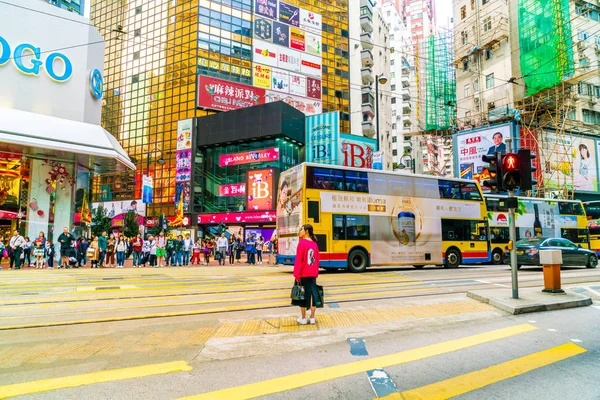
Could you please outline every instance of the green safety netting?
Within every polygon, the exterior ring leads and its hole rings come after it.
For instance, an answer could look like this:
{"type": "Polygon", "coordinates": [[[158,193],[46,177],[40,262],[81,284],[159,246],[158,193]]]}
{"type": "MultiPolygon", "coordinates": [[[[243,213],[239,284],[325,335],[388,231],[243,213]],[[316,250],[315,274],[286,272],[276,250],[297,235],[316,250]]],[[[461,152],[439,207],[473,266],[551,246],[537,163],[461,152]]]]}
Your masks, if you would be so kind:
{"type": "Polygon", "coordinates": [[[451,128],[454,124],[456,120],[456,81],[455,70],[452,64],[453,58],[453,44],[452,35],[432,35],[424,42],[426,58],[425,63],[425,131],[438,130],[443,130],[451,128]]]}
{"type": "Polygon", "coordinates": [[[533,95],[545,89],[553,87],[574,74],[574,64],[573,47],[569,8],[569,0],[518,0],[518,17],[520,56],[520,63],[521,69],[527,89],[527,95],[533,95]]]}

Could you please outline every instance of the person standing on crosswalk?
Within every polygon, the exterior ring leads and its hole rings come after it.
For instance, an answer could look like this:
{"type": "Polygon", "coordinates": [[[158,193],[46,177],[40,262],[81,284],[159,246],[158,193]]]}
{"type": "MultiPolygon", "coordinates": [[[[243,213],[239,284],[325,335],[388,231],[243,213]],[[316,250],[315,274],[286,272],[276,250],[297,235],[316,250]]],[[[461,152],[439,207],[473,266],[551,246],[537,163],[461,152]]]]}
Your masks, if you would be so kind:
{"type": "Polygon", "coordinates": [[[63,268],[69,269],[69,259],[73,253],[72,245],[75,238],[69,231],[68,227],[64,227],[63,232],[58,238],[58,242],[60,243],[61,259],[61,264],[59,265],[59,269],[63,268]]]}
{"type": "Polygon", "coordinates": [[[10,262],[9,269],[13,270],[13,265],[15,270],[20,269],[21,261],[21,255],[23,251],[23,247],[25,243],[25,239],[19,234],[18,230],[15,229],[11,238],[9,242],[9,250],[10,262]]]}
{"type": "Polygon", "coordinates": [[[304,288],[305,294],[305,298],[297,303],[297,299],[292,301],[292,305],[299,305],[301,309],[301,316],[297,321],[300,325],[312,324],[316,324],[315,315],[317,306],[321,306],[319,296],[317,290],[317,284],[316,280],[318,276],[320,257],[317,241],[312,225],[308,224],[303,225],[299,233],[300,240],[297,249],[293,274],[296,281],[300,283],[304,288]],[[311,311],[310,319],[307,322],[306,313],[308,307],[311,311]]]}

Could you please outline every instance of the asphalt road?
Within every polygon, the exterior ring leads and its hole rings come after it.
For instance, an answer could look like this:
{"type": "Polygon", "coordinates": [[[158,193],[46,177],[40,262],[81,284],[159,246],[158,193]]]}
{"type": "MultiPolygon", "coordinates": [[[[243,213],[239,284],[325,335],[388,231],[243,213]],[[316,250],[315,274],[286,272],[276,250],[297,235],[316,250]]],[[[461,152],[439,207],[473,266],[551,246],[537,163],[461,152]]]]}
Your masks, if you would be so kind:
{"type": "MultiPolygon", "coordinates": [[[[467,290],[501,287],[510,290],[510,270],[505,266],[471,266],[453,270],[443,269],[379,268],[360,275],[338,272],[322,273],[318,281],[325,286],[327,306],[318,313],[316,326],[297,327],[297,308],[289,307],[290,269],[278,267],[247,267],[3,272],[0,287],[0,397],[17,394],[26,399],[177,399],[209,392],[201,398],[252,398],[297,399],[309,397],[322,399],[435,398],[509,399],[557,396],[582,399],[600,399],[596,378],[600,369],[600,308],[592,307],[512,317],[464,296],[467,290]]],[[[600,270],[569,268],[562,271],[563,287],[591,296],[600,307],[600,270]]],[[[519,273],[520,288],[542,286],[541,268],[524,268],[519,273]]]]}

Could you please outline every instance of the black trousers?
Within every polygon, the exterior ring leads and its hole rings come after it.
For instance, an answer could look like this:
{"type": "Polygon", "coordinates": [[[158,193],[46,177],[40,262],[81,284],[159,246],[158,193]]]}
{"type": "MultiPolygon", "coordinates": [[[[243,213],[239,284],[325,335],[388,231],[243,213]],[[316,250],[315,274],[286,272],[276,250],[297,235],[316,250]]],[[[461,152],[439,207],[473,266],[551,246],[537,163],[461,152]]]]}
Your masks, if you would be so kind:
{"type": "Polygon", "coordinates": [[[9,267],[12,268],[16,269],[20,269],[21,264],[21,260],[20,257],[22,252],[22,248],[19,247],[14,250],[13,250],[11,255],[10,256],[10,263],[9,267]]]}

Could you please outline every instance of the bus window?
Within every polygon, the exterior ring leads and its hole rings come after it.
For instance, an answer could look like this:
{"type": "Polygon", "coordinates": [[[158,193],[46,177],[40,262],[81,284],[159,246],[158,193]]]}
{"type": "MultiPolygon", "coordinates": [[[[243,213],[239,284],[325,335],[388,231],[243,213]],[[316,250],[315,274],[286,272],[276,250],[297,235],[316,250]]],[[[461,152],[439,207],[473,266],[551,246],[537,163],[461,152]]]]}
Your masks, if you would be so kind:
{"type": "Polygon", "coordinates": [[[442,240],[447,241],[461,241],[465,240],[464,225],[465,221],[461,220],[442,219],[442,240]]]}
{"type": "Polygon", "coordinates": [[[456,182],[443,180],[439,180],[438,186],[439,188],[440,198],[451,199],[461,199],[460,183],[456,182]]]}
{"type": "Polygon", "coordinates": [[[363,172],[347,171],[345,173],[345,190],[347,191],[368,193],[368,178],[367,173],[363,172]]]}
{"type": "Polygon", "coordinates": [[[342,215],[333,215],[333,240],[343,240],[345,239],[344,230],[345,232],[344,216],[342,215]]]}
{"type": "Polygon", "coordinates": [[[508,212],[508,208],[506,205],[506,201],[503,199],[491,198],[487,198],[487,196],[485,200],[486,202],[487,211],[492,212],[508,212]]]}
{"type": "Polygon", "coordinates": [[[508,243],[509,241],[509,228],[505,227],[494,227],[490,229],[491,234],[490,238],[492,243],[508,243]]]}
{"type": "Polygon", "coordinates": [[[342,170],[338,170],[326,168],[309,167],[307,183],[308,188],[331,190],[343,190],[343,185],[344,179],[342,170]]]}
{"type": "Polygon", "coordinates": [[[563,228],[561,231],[561,237],[569,240],[577,244],[582,244],[580,243],[588,244],[588,230],[584,229],[576,229],[563,228]]]}
{"type": "Polygon", "coordinates": [[[462,198],[465,200],[481,201],[482,197],[476,184],[474,183],[463,183],[462,182],[461,187],[462,198]]]}
{"type": "Polygon", "coordinates": [[[370,240],[370,220],[369,216],[349,215],[333,215],[333,240],[370,240]]]}
{"type": "Polygon", "coordinates": [[[559,213],[565,215],[584,215],[583,209],[579,203],[563,202],[559,202],[559,213]]]}
{"type": "Polygon", "coordinates": [[[313,219],[314,223],[319,223],[320,221],[319,201],[308,201],[307,213],[307,217],[313,219]]]}

